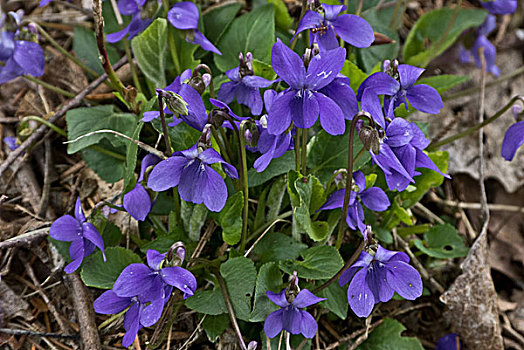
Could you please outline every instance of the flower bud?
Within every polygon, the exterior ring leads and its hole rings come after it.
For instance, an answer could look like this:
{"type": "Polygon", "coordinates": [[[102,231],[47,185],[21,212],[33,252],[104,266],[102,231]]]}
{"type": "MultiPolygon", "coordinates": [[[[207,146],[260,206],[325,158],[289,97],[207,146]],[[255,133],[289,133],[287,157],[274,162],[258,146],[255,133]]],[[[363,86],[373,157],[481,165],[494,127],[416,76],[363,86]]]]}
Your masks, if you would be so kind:
{"type": "Polygon", "coordinates": [[[157,93],[159,94],[159,98],[163,98],[166,105],[169,110],[175,115],[188,115],[187,103],[183,99],[180,95],[168,90],[157,89],[157,93]]]}
{"type": "Polygon", "coordinates": [[[359,137],[363,144],[366,149],[367,150],[373,152],[374,154],[378,154],[380,150],[380,139],[377,130],[369,126],[363,126],[359,133],[359,137]]]}
{"type": "MultiPolygon", "coordinates": [[[[192,76],[187,83],[187,84],[193,88],[201,95],[203,94],[207,86],[205,81],[204,80],[203,76],[197,76],[192,76]]],[[[208,78],[204,78],[208,80],[208,85],[210,81],[210,77],[208,78]]]]}
{"type": "Polygon", "coordinates": [[[512,111],[514,116],[517,121],[522,118],[524,117],[524,110],[522,106],[517,104],[513,106],[512,111]]]}
{"type": "Polygon", "coordinates": [[[204,73],[202,76],[202,80],[206,88],[210,85],[212,78],[210,74],[208,73],[204,73]]]}
{"type": "Polygon", "coordinates": [[[256,350],[258,345],[258,343],[254,340],[250,342],[247,347],[247,350],[256,350]]]}

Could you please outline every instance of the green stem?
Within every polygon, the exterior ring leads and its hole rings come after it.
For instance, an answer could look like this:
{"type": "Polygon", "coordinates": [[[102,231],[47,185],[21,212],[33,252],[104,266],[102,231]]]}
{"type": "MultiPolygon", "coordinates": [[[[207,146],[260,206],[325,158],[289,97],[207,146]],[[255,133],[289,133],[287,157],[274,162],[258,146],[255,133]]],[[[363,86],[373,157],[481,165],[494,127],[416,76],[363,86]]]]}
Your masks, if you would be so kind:
{"type": "Polygon", "coordinates": [[[97,145],[92,145],[88,147],[97,152],[114,158],[119,160],[124,161],[126,160],[126,157],[123,155],[106,149],[97,145]]]}
{"type": "Polygon", "coordinates": [[[301,167],[300,166],[300,139],[299,134],[301,129],[299,129],[297,128],[295,134],[294,139],[294,143],[295,163],[295,169],[297,172],[300,171],[301,167]]]}
{"type": "Polygon", "coordinates": [[[74,98],[76,95],[72,93],[62,89],[54,86],[54,85],[47,83],[37,78],[30,75],[25,75],[24,78],[39,85],[40,85],[45,88],[60,94],[66,97],[70,98],[74,98]]]}
{"type": "Polygon", "coordinates": [[[430,144],[426,149],[429,152],[437,150],[442,146],[452,142],[456,140],[474,133],[497,119],[513,106],[514,103],[518,100],[524,101],[524,95],[517,95],[512,98],[507,104],[498,111],[491,117],[483,122],[478,124],[438,142],[430,144]]]}
{"type": "Polygon", "coordinates": [[[60,52],[81,68],[92,76],[96,78],[98,75],[95,71],[90,68],[77,58],[75,57],[66,50],[51,37],[41,26],[35,23],[33,24],[35,24],[38,31],[46,40],[60,52]]]}
{"type": "MultiPolygon", "coordinates": [[[[175,75],[179,75],[181,72],[180,64],[176,50],[176,46],[174,38],[175,31],[174,33],[175,28],[170,25],[168,25],[168,44],[171,57],[173,62],[175,73],[175,75]]],[[[162,4],[164,11],[164,17],[167,18],[170,6],[169,4],[169,0],[162,0],[162,4]]]]}
{"type": "Polygon", "coordinates": [[[142,91],[141,85],[138,76],[137,69],[133,61],[133,59],[130,47],[129,42],[128,40],[123,40],[125,53],[128,59],[129,65],[130,63],[130,68],[133,80],[133,82],[138,92],[142,91]]]}
{"type": "Polygon", "coordinates": [[[47,126],[62,136],[67,138],[67,133],[62,129],[42,118],[37,116],[25,116],[21,121],[22,123],[27,120],[31,120],[39,122],[47,126]]]}
{"type": "Polygon", "coordinates": [[[170,140],[169,137],[165,120],[164,110],[163,101],[163,96],[160,94],[158,94],[158,101],[159,111],[161,119],[162,130],[166,148],[166,154],[171,157],[172,152],[170,144],[170,140]]]}
{"type": "Polygon", "coordinates": [[[301,154],[301,171],[303,176],[306,176],[307,166],[306,168],[307,162],[307,131],[306,129],[302,129],[302,135],[301,154]]]}
{"type": "Polygon", "coordinates": [[[229,155],[225,146],[225,145],[216,131],[216,129],[213,125],[211,128],[211,132],[213,136],[217,143],[220,150],[221,155],[227,163],[232,164],[229,155]]]}
{"type": "Polygon", "coordinates": [[[242,214],[243,214],[242,225],[242,233],[241,237],[240,250],[241,254],[243,254],[245,250],[247,235],[248,218],[249,192],[248,181],[247,160],[246,151],[243,134],[243,128],[241,123],[241,128],[239,137],[240,141],[241,149],[241,153],[240,155],[242,163],[242,170],[243,178],[242,176],[243,192],[244,202],[242,214]]]}
{"type": "Polygon", "coordinates": [[[397,1],[395,5],[394,11],[389,24],[389,28],[394,29],[396,26],[397,21],[398,17],[398,14],[402,5],[403,5],[404,0],[397,0],[397,1]]]}
{"type": "MultiPolygon", "coordinates": [[[[306,12],[307,6],[307,0],[302,0],[302,7],[299,19],[298,18],[297,25],[295,31],[295,33],[301,20],[306,12]]],[[[290,47],[293,51],[295,47],[297,42],[298,36],[296,36],[292,42],[290,46],[290,47]]]]}

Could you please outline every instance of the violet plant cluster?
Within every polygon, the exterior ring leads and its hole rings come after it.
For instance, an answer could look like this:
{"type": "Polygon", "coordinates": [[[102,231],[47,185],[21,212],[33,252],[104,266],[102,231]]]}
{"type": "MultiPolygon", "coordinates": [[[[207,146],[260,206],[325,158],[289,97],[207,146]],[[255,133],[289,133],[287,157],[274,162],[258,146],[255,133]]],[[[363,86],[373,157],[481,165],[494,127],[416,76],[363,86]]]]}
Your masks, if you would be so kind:
{"type": "MultiPolygon", "coordinates": [[[[388,250],[373,234],[395,210],[404,195],[416,189],[424,168],[449,179],[444,169],[440,169],[426,150],[430,141],[419,125],[398,111],[439,114],[444,105],[435,87],[417,82],[426,69],[400,63],[393,56],[376,65],[383,69],[367,75],[355,90],[345,68],[349,63],[359,69],[351,54],[355,49],[367,50],[375,41],[374,29],[364,18],[346,12],[346,6],[310,2],[290,41],[275,38],[266,67],[271,72],[262,74],[256,52],[234,52],[239,66],[211,69],[205,64],[188,66],[167,75],[174,81],[167,86],[151,86],[151,105],[136,118],[157,140],[155,147],[165,155],[140,155],[140,171],[137,180],[133,177],[122,195],[122,204],[107,203],[113,211],[125,212],[140,223],[139,228],[148,234],[135,238],[148,264],[134,263],[122,267],[111,288],[95,299],[94,310],[101,314],[117,314],[125,311],[123,346],[130,346],[142,328],[155,326],[171,299],[205,314],[206,307],[198,304],[202,297],[211,295],[212,285],[222,289],[222,267],[235,259],[261,259],[245,245],[251,241],[254,247],[263,237],[256,236],[282,219],[256,230],[265,214],[263,204],[269,189],[258,190],[249,183],[258,176],[270,180],[285,173],[291,206],[292,225],[281,223],[277,229],[315,248],[334,245],[336,233],[333,229],[320,238],[316,235],[333,213],[344,211],[338,221],[339,234],[336,245],[338,257],[343,240],[363,241],[356,261],[347,263],[338,273],[338,288],[347,288],[345,302],[357,318],[371,317],[378,304],[390,301],[396,292],[404,300],[414,300],[422,295],[423,281],[404,252],[388,250]],[[183,237],[189,253],[198,251],[196,242],[180,232],[192,226],[182,212],[195,212],[202,207],[208,219],[213,220],[210,232],[213,247],[222,245],[221,253],[192,271],[206,270],[197,276],[182,266],[187,249],[177,243],[168,251],[149,248],[166,245],[183,237]],[[321,136],[346,143],[360,142],[360,153],[344,164],[324,184],[307,162],[321,136]],[[174,204],[169,215],[168,230],[153,209],[166,198],[174,204]],[[198,135],[182,148],[180,138],[170,136],[184,129],[188,135],[198,135]],[[295,165],[280,172],[283,157],[294,154],[295,165]],[[350,168],[360,156],[370,160],[356,168],[350,168]],[[227,238],[228,224],[234,227],[235,238],[227,238]],[[221,239],[213,231],[219,229],[225,242],[214,242],[221,239]],[[303,41],[306,49],[295,49],[298,41],[303,41]],[[244,202],[233,203],[240,191],[244,202]],[[213,91],[221,81],[216,97],[213,91]]],[[[314,338],[319,327],[309,308],[325,307],[328,294],[322,290],[331,284],[330,277],[313,278],[295,265],[298,254],[286,261],[295,267],[290,283],[282,283],[282,273],[278,272],[279,280],[261,294],[265,299],[263,337],[274,338],[282,333],[314,338]]],[[[87,221],[78,198],[73,215],[62,216],[52,224],[49,235],[56,240],[68,242],[70,262],[64,271],[87,273],[81,263],[99,247],[105,262],[107,246],[104,231],[94,226],[97,207],[87,221]]],[[[200,10],[193,2],[177,2],[167,12],[167,20],[179,36],[209,52],[203,62],[208,63],[222,55],[220,41],[213,43],[199,30],[200,10]]],[[[162,3],[156,0],[118,0],[118,9],[122,15],[131,17],[129,24],[120,31],[106,36],[109,43],[136,38],[160,15],[162,3]]],[[[6,64],[0,72],[0,77],[37,73],[36,68],[43,70],[43,59],[29,69],[17,63],[31,53],[31,62],[37,60],[33,51],[22,50],[28,43],[37,54],[42,49],[33,41],[20,41],[18,25],[15,32],[2,32],[2,52],[6,64]]],[[[495,26],[494,17],[489,17],[476,33],[478,37],[470,52],[477,61],[479,47],[484,47],[488,70],[497,76],[494,47],[485,39],[495,26]]],[[[511,160],[524,139],[524,121],[519,121],[507,131],[502,150],[503,158],[511,160]]],[[[498,14],[508,13],[514,1],[482,3],[488,11],[498,14]]],[[[289,275],[291,271],[279,260],[271,262],[289,275]]],[[[513,111],[517,120],[523,114],[517,106],[513,111]]],[[[326,157],[330,157],[331,149],[325,149],[326,157]]]]}

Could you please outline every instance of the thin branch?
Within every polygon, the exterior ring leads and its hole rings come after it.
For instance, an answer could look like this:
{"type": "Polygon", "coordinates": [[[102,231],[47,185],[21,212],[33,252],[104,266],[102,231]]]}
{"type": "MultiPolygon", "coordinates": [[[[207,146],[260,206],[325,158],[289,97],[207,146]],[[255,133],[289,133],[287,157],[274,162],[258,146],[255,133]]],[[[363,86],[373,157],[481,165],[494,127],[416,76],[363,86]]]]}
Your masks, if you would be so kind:
{"type": "Polygon", "coordinates": [[[28,247],[36,243],[46,236],[47,236],[50,227],[41,228],[33,231],[25,232],[24,234],[13,237],[4,241],[0,242],[0,249],[11,248],[28,247]]]}

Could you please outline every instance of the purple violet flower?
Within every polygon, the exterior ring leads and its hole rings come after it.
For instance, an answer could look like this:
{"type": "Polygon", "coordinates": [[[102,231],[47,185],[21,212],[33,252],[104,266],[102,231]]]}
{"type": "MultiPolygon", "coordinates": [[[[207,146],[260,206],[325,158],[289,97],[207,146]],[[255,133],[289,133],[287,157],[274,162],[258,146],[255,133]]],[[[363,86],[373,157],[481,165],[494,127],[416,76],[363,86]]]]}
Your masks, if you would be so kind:
{"type": "Polygon", "coordinates": [[[301,32],[311,28],[310,43],[318,43],[320,51],[334,50],[340,46],[336,36],[337,35],[350,45],[360,48],[369,47],[374,41],[374,33],[372,28],[367,21],[358,16],[350,14],[338,15],[345,10],[347,6],[341,5],[334,5],[322,4],[323,14],[310,10],[308,10],[300,22],[297,30],[292,40],[301,32]]]}
{"type": "Polygon", "coordinates": [[[433,170],[445,177],[450,179],[450,176],[441,172],[431,160],[422,150],[428,146],[430,142],[424,135],[415,123],[411,123],[401,118],[395,118],[392,122],[387,125],[385,131],[385,136],[381,141],[379,154],[376,155],[370,151],[371,156],[374,161],[384,172],[389,190],[394,190],[403,191],[413,180],[414,177],[421,174],[414,169],[422,167],[433,170]]]}
{"type": "Polygon", "coordinates": [[[515,12],[517,7],[517,0],[494,0],[490,1],[481,1],[481,5],[492,14],[497,14],[501,15],[510,14],[515,12]]]}
{"type": "MultiPolygon", "coordinates": [[[[354,187],[351,191],[346,221],[349,227],[354,230],[359,230],[363,235],[366,230],[366,226],[364,222],[364,212],[360,200],[364,205],[364,206],[374,211],[384,211],[390,206],[390,202],[387,196],[383,190],[377,187],[371,187],[366,190],[366,180],[364,174],[360,171],[353,172],[354,187]]],[[[339,208],[343,207],[345,193],[345,189],[340,189],[333,193],[326,202],[319,210],[323,210],[339,208]]]]}
{"type": "Polygon", "coordinates": [[[340,47],[333,50],[322,52],[312,57],[306,68],[302,59],[278,38],[272,49],[272,65],[274,70],[290,87],[274,97],[271,107],[268,112],[268,133],[275,135],[281,135],[288,127],[292,121],[297,128],[308,128],[314,125],[319,117],[322,128],[332,135],[343,134],[345,129],[345,118],[344,113],[335,101],[339,98],[347,98],[336,93],[331,96],[325,94],[320,91],[334,81],[344,64],[346,50],[340,47]]]}
{"type": "Polygon", "coordinates": [[[226,174],[233,178],[238,178],[237,170],[232,166],[224,161],[220,155],[212,148],[203,150],[195,145],[187,150],[176,152],[169,158],[158,163],[149,175],[148,183],[148,187],[157,192],[163,191],[178,185],[178,192],[183,200],[197,204],[203,203],[210,210],[216,212],[222,210],[227,199],[227,188],[223,178],[209,165],[220,162],[226,174]]]}
{"type": "Polygon", "coordinates": [[[249,107],[253,115],[261,115],[263,104],[259,89],[268,87],[274,82],[254,75],[252,61],[252,54],[248,52],[244,61],[242,53],[239,54],[240,65],[230,70],[226,71],[226,75],[231,81],[222,84],[218,93],[218,98],[226,103],[231,103],[236,95],[238,103],[249,107]]]}
{"type": "Polygon", "coordinates": [[[311,314],[304,310],[299,310],[327,299],[317,297],[306,289],[301,290],[295,298],[290,302],[286,297],[286,288],[279,293],[275,293],[271,291],[266,292],[267,297],[274,303],[281,307],[281,309],[273,312],[265,319],[264,326],[264,330],[267,337],[273,338],[283,330],[293,334],[301,334],[307,338],[313,338],[317,331],[317,325],[315,320],[311,314]]]}
{"type": "MultiPolygon", "coordinates": [[[[518,121],[518,122],[509,127],[505,134],[504,139],[502,145],[501,153],[502,157],[508,161],[512,160],[517,150],[524,142],[524,121],[518,121]]],[[[522,113],[524,108],[516,104],[513,108],[513,112],[514,116],[517,120],[522,113]]]]}
{"type": "Polygon", "coordinates": [[[151,204],[151,199],[147,191],[141,183],[143,181],[146,169],[160,162],[160,158],[152,154],[148,154],[143,159],[141,165],[141,170],[139,178],[135,187],[123,196],[123,208],[134,218],[143,222],[151,210],[152,202],[151,204]]]}
{"type": "Polygon", "coordinates": [[[351,280],[347,293],[348,301],[351,308],[358,317],[368,317],[371,313],[373,306],[379,302],[388,302],[396,291],[403,299],[414,300],[422,295],[423,285],[419,274],[416,269],[409,265],[409,258],[405,253],[386,250],[382,246],[378,245],[378,249],[374,255],[362,251],[357,261],[348,269],[341,274],[338,285],[343,286],[351,280]]]}
{"type": "Polygon", "coordinates": [[[470,63],[472,62],[471,58],[472,56],[478,69],[482,67],[481,58],[480,60],[479,50],[483,47],[483,52],[486,63],[486,70],[496,76],[500,75],[500,71],[496,64],[496,48],[486,37],[496,28],[496,16],[489,14],[483,24],[477,29],[477,36],[472,47],[468,50],[462,45],[459,46],[459,54],[461,62],[466,63],[470,63]]]}
{"type": "Polygon", "coordinates": [[[453,333],[444,336],[439,339],[436,345],[435,350],[458,350],[462,349],[462,345],[459,338],[458,334],[453,333]]]}
{"type": "Polygon", "coordinates": [[[199,45],[205,50],[221,55],[221,53],[198,29],[199,11],[196,5],[191,2],[184,1],[175,4],[168,12],[168,20],[174,27],[185,32],[186,36],[186,41],[195,44],[199,45]]]}
{"type": "MultiPolygon", "coordinates": [[[[121,40],[127,35],[127,40],[130,40],[143,31],[152,23],[154,14],[148,15],[147,13],[149,9],[147,5],[147,0],[119,0],[117,6],[120,13],[127,16],[132,16],[130,23],[123,29],[117,32],[106,35],[107,42],[115,43],[121,40]]],[[[157,3],[157,9],[159,1],[157,0],[148,0],[157,3]]],[[[150,8],[154,7],[149,6],[150,8]]]]}
{"type": "Polygon", "coordinates": [[[414,85],[416,81],[425,70],[420,68],[404,64],[398,66],[398,71],[399,81],[398,81],[386,73],[382,72],[375,73],[365,79],[359,87],[357,95],[358,100],[361,101],[365,90],[370,89],[377,95],[386,95],[384,102],[384,109],[386,112],[386,116],[392,119],[394,118],[394,109],[404,103],[407,110],[408,108],[407,101],[409,101],[414,108],[425,113],[438,114],[443,107],[443,103],[441,98],[437,91],[431,86],[424,84],[420,84],[414,85]]]}
{"type": "MultiPolygon", "coordinates": [[[[181,96],[187,104],[186,106],[188,111],[187,115],[180,114],[177,116],[173,116],[173,122],[168,124],[170,126],[176,126],[182,121],[197,130],[202,131],[207,121],[207,115],[205,106],[199,93],[190,85],[188,83],[191,78],[191,70],[187,68],[181,75],[176,77],[174,81],[162,90],[173,92],[181,96]]],[[[159,111],[148,111],[143,114],[142,122],[149,122],[159,117],[159,111]]],[[[174,115],[166,106],[163,112],[167,115],[174,115]]]]}
{"type": "Polygon", "coordinates": [[[9,136],[5,136],[3,140],[4,142],[9,148],[12,151],[16,150],[19,146],[20,147],[17,143],[17,141],[16,137],[9,136]]]}
{"type": "Polygon", "coordinates": [[[70,215],[65,215],[54,221],[49,230],[49,235],[54,239],[61,241],[70,241],[69,253],[72,261],[63,269],[67,273],[71,273],[77,270],[84,258],[89,255],[98,247],[102,252],[104,262],[106,259],[104,248],[104,242],[101,236],[95,227],[92,223],[87,222],[81,206],[80,198],[78,196],[76,203],[74,217],[70,215]]]}

